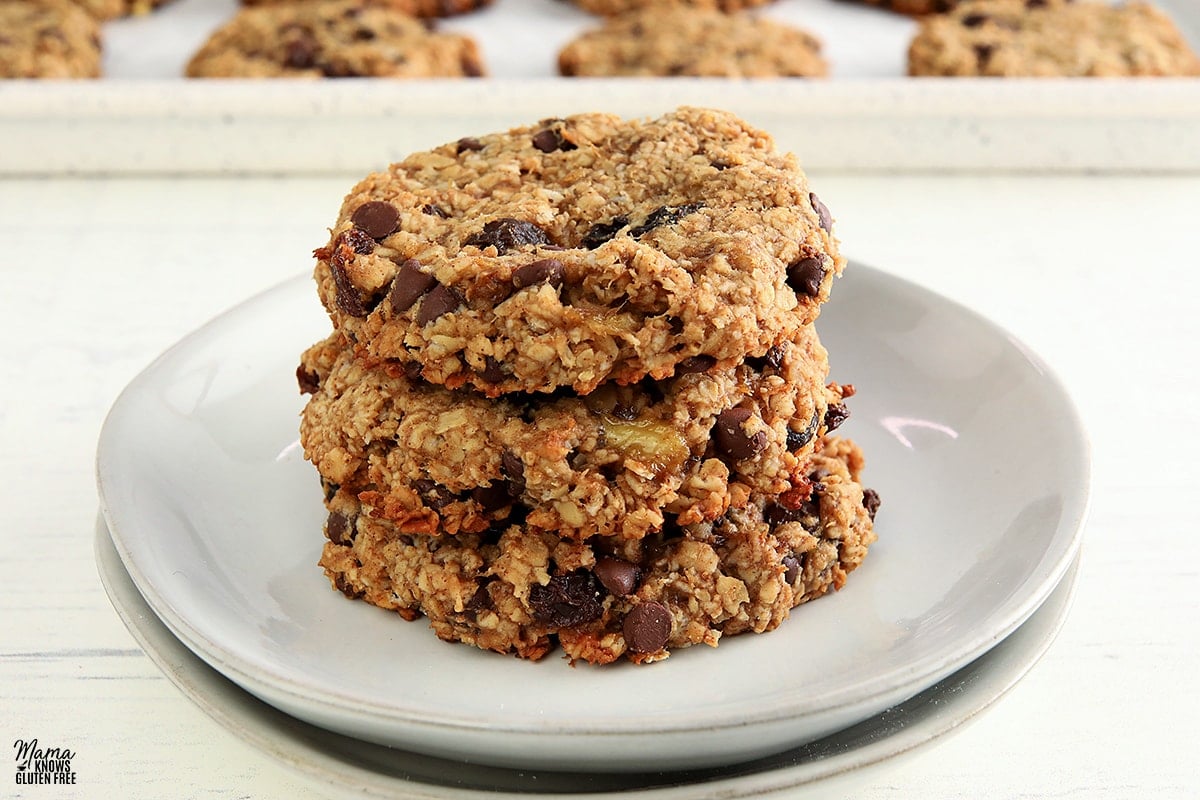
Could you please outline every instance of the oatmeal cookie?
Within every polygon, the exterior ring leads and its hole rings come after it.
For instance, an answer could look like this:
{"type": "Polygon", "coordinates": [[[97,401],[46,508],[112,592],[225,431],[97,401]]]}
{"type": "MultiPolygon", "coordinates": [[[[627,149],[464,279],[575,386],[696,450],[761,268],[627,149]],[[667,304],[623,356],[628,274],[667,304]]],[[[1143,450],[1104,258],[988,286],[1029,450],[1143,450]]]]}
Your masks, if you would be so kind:
{"type": "Polygon", "coordinates": [[[67,0],[0,0],[0,78],[95,78],[101,75],[101,45],[99,25],[94,18],[67,0]]]}
{"type": "Polygon", "coordinates": [[[813,320],[845,263],[832,236],[832,214],[810,189],[793,155],[777,153],[769,136],[726,112],[684,107],[654,121],[626,121],[608,114],[585,114],[480,137],[469,137],[411,157],[361,181],[345,200],[328,244],[315,251],[318,292],[336,327],[373,356],[415,364],[426,381],[454,388],[469,386],[492,397],[508,392],[550,392],[563,386],[585,395],[607,380],[623,384],[669,377],[682,362],[698,357],[712,358],[722,370],[763,354],[813,320]]]}
{"type": "Polygon", "coordinates": [[[862,454],[850,441],[831,439],[810,456],[791,493],[754,502],[711,522],[672,527],[646,539],[596,538],[574,543],[522,523],[500,526],[483,533],[452,536],[401,533],[380,519],[380,509],[342,489],[329,496],[325,546],[320,562],[335,589],[413,620],[424,615],[439,638],[532,659],[541,658],[559,644],[567,658],[603,665],[624,657],[640,664],[664,659],[674,650],[701,643],[715,646],[723,636],[773,630],[789,616],[791,608],[842,587],[848,574],[860,565],[876,536],[872,523],[880,498],[859,484],[862,454]]]}
{"type": "Polygon", "coordinates": [[[765,5],[774,0],[572,0],[578,7],[590,13],[608,16],[617,15],[641,9],[663,9],[680,6],[713,9],[728,13],[765,5]]]}
{"type": "Polygon", "coordinates": [[[730,16],[711,9],[679,6],[664,8],[649,8],[610,18],[599,28],[586,32],[571,42],[558,55],[558,67],[561,74],[567,76],[638,76],[816,77],[827,75],[827,66],[820,53],[821,43],[807,32],[769,19],[745,15],[730,16]]]}
{"type": "Polygon", "coordinates": [[[470,37],[432,32],[426,24],[391,6],[388,0],[305,0],[301,2],[246,8],[211,36],[189,62],[186,72],[189,77],[383,77],[406,78],[429,77],[476,77],[485,73],[477,46],[470,37]]]}
{"type": "Polygon", "coordinates": [[[400,367],[361,358],[336,335],[306,351],[297,374],[303,390],[314,393],[302,415],[300,442],[324,481],[373,505],[375,517],[404,533],[474,534],[516,518],[565,539],[583,540],[595,536],[643,537],[660,530],[668,517],[685,524],[717,519],[731,508],[746,506],[750,495],[786,492],[819,439],[847,418],[844,399],[853,389],[827,383],[827,355],[810,325],[790,340],[777,345],[765,356],[731,368],[717,369],[712,359],[699,358],[682,366],[672,378],[623,386],[606,384],[587,396],[510,394],[493,400],[466,390],[453,391],[408,377],[400,367]]]}
{"type": "Polygon", "coordinates": [[[923,19],[909,50],[909,74],[923,76],[1077,77],[1130,76],[1177,76],[1200,75],[1200,60],[1167,15],[1146,3],[1134,2],[1121,6],[1063,0],[968,0],[960,3],[952,13],[923,19]]]}
{"type": "MultiPolygon", "coordinates": [[[[408,15],[419,17],[443,17],[463,14],[475,11],[490,5],[493,0],[380,0],[408,15]]],[[[295,4],[306,0],[241,0],[242,5],[249,6],[295,4]]]]}

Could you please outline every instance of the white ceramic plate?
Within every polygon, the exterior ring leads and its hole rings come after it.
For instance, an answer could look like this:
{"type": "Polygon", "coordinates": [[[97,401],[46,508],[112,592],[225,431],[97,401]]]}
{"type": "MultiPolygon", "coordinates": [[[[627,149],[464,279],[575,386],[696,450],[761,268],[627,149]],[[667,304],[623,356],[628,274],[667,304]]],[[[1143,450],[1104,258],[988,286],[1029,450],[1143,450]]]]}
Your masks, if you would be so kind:
{"type": "Polygon", "coordinates": [[[339,596],[316,567],[323,514],[315,472],[302,460],[295,432],[301,401],[293,373],[300,349],[324,335],[327,325],[308,279],[292,280],[228,312],[176,345],[137,377],[117,401],[100,436],[98,471],[103,511],[124,564],[148,603],[181,640],[216,669],[272,705],[312,724],[355,737],[440,756],[525,768],[616,770],[672,769],[746,761],[841,730],[920,692],[987,651],[1028,617],[1056,585],[1076,552],[1088,491],[1088,447],[1078,419],[1063,390],[1041,362],[991,323],[930,292],[859,264],[849,267],[819,323],[838,380],[859,386],[845,432],[861,442],[868,456],[867,482],[880,491],[879,542],[843,591],[801,608],[776,633],[727,639],[719,649],[693,648],[651,667],[570,668],[559,658],[530,663],[440,642],[423,626],[339,596]]]}
{"type": "Polygon", "coordinates": [[[1053,593],[1026,622],[996,647],[926,691],[866,721],[824,739],[749,764],[681,773],[620,774],[536,773],[467,765],[368,744],[307,725],[255,699],[206,665],[178,641],[147,606],[122,565],[103,520],[98,520],[95,544],[99,572],[112,603],[136,640],[164,673],[192,702],[225,728],[265,754],[344,796],[352,785],[368,796],[448,800],[510,800],[535,794],[592,800],[621,798],[626,800],[727,800],[786,796],[790,800],[824,799],[871,782],[905,756],[920,751],[977,718],[1019,681],[1048,649],[1068,615],[1078,568],[1078,558],[1053,593]]]}

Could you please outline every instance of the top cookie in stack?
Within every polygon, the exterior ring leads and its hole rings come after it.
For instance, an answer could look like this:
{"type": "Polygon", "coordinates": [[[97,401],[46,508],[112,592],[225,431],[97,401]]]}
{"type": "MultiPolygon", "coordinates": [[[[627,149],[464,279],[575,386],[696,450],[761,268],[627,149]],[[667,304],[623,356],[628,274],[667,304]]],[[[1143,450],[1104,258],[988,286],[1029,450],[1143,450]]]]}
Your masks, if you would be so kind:
{"type": "Polygon", "coordinates": [[[564,386],[585,395],[607,380],[629,385],[645,377],[666,378],[691,358],[711,359],[718,368],[733,367],[747,357],[760,357],[814,319],[844,264],[830,233],[831,215],[809,187],[793,156],[776,153],[770,138],[730,114],[698,109],[684,109],[654,121],[629,123],[609,114],[586,114],[454,143],[409,158],[361,182],[346,199],[328,245],[317,252],[319,293],[337,328],[374,356],[414,364],[425,381],[453,388],[469,386],[491,397],[508,392],[550,392],[564,386]]]}
{"type": "Polygon", "coordinates": [[[411,619],[424,614],[440,638],[537,659],[559,644],[570,658],[604,664],[623,657],[641,663],[664,659],[672,649],[778,626],[794,606],[840,587],[875,538],[872,522],[879,498],[858,482],[863,457],[854,444],[828,436],[846,417],[851,387],[828,382],[828,359],[812,324],[844,264],[831,233],[832,219],[792,157],[776,153],[770,138],[725,112],[685,108],[651,122],[591,113],[449,144],[414,156],[362,181],[346,198],[328,244],[317,250],[316,282],[336,330],[304,354],[297,375],[302,391],[313,394],[303,414],[300,438],[326,489],[326,543],[321,562],[335,588],[411,619]]]}

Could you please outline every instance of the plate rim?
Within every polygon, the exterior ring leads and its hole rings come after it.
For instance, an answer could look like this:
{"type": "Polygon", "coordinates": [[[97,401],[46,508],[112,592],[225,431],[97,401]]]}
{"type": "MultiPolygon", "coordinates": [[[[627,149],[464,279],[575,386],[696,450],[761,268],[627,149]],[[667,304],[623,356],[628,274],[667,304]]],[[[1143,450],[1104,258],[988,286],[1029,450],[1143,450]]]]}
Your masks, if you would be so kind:
{"type": "Polygon", "coordinates": [[[649,725],[636,719],[613,717],[566,725],[536,718],[522,719],[436,715],[419,709],[372,706],[360,697],[341,694],[324,685],[317,687],[259,665],[199,631],[159,592],[139,567],[133,551],[122,538],[123,524],[107,499],[104,454],[115,447],[113,431],[130,396],[151,380],[155,371],[183,349],[261,304],[275,302],[311,279],[309,272],[301,273],[257,293],[217,315],[181,338],[141,370],[118,395],[102,425],[96,457],[96,476],[101,510],[126,570],[155,613],[197,656],[244,687],[256,686],[275,696],[285,697],[341,715],[351,712],[358,717],[434,731],[530,734],[572,738],[606,738],[726,730],[821,715],[840,708],[865,705],[897,693],[896,680],[904,673],[906,684],[923,683],[927,687],[1001,641],[1027,619],[1053,591],[1078,552],[1091,504],[1091,442],[1078,410],[1060,377],[1038,354],[998,324],[973,309],[921,285],[851,259],[847,272],[866,281],[884,284],[889,291],[912,292],[944,305],[1012,345],[1050,387],[1064,414],[1062,427],[1070,429],[1079,470],[1075,491],[1067,493],[1076,501],[1077,513],[1060,519],[1054,533],[1069,529],[1070,535],[1061,553],[1037,587],[1006,613],[982,646],[972,640],[926,665],[913,677],[911,670],[892,669],[893,681],[866,691],[851,684],[797,711],[795,705],[777,704],[714,719],[712,714],[698,719],[694,708],[656,716],[649,725]]]}

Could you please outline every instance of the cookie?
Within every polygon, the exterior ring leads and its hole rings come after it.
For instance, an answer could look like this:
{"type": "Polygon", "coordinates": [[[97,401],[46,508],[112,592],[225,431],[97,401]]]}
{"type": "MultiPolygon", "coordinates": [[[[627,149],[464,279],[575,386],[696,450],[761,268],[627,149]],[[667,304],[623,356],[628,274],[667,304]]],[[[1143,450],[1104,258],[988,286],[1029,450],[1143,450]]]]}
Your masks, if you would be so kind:
{"type": "Polygon", "coordinates": [[[679,6],[713,9],[728,13],[735,12],[768,4],[774,0],[573,0],[574,4],[590,13],[609,16],[645,9],[664,9],[679,6]]]}
{"type": "Polygon", "coordinates": [[[363,361],[335,335],[306,352],[297,373],[303,390],[314,393],[301,416],[301,443],[324,481],[371,503],[378,519],[391,522],[399,533],[478,533],[517,519],[566,539],[581,540],[596,536],[644,537],[661,530],[667,517],[683,524],[714,520],[732,508],[745,506],[751,494],[777,495],[789,489],[819,439],[846,419],[845,399],[853,388],[827,384],[827,355],[810,325],[763,357],[721,370],[709,359],[697,359],[672,378],[623,386],[605,384],[589,395],[507,395],[492,400],[466,390],[453,391],[407,377],[399,366],[363,361]]]}
{"type": "Polygon", "coordinates": [[[845,264],[832,233],[832,214],[810,189],[793,155],[777,153],[770,137],[729,113],[684,107],[659,119],[627,121],[602,113],[547,120],[503,133],[463,139],[411,157],[361,181],[345,199],[327,245],[315,251],[318,292],[336,328],[374,357],[413,364],[425,381],[453,388],[468,386],[492,397],[509,392],[550,392],[565,386],[585,395],[607,380],[625,384],[670,377],[682,363],[701,356],[723,369],[765,353],[814,319],[845,264]]]}
{"type": "Polygon", "coordinates": [[[827,75],[827,66],[821,55],[821,43],[807,32],[768,19],[745,15],[730,16],[711,9],[681,6],[665,8],[649,8],[610,18],[602,27],[582,34],[559,52],[558,70],[564,76],[706,76],[729,77],[814,77],[827,75]]]}
{"type": "MultiPolygon", "coordinates": [[[[419,17],[442,17],[458,15],[475,11],[490,5],[493,0],[383,0],[387,4],[408,15],[419,17]]],[[[241,0],[243,6],[256,6],[274,4],[279,5],[294,4],[306,0],[241,0]]]]}
{"type": "Polygon", "coordinates": [[[722,637],[777,628],[795,606],[841,588],[876,538],[872,523],[880,498],[858,482],[863,456],[853,442],[829,439],[804,465],[803,493],[760,500],[711,522],[674,527],[641,540],[598,537],[575,543],[521,522],[474,535],[401,534],[380,518],[380,509],[342,490],[328,498],[327,539],[320,562],[335,589],[412,620],[424,615],[440,639],[538,660],[559,644],[567,658],[601,665],[625,658],[640,664],[664,659],[673,651],[696,644],[717,645],[722,637]]]}
{"type": "Polygon", "coordinates": [[[484,70],[477,46],[470,37],[432,32],[424,23],[392,7],[387,0],[305,0],[301,2],[244,8],[226,25],[214,33],[189,62],[186,72],[189,77],[393,77],[397,78],[481,76],[484,70]]]}
{"type": "Polygon", "coordinates": [[[169,1],[167,0],[77,0],[77,4],[90,14],[102,21],[124,16],[145,14],[169,1]]]}
{"type": "Polygon", "coordinates": [[[95,19],[68,0],[0,0],[0,78],[95,78],[101,75],[101,45],[99,25],[95,19]]]}
{"type": "Polygon", "coordinates": [[[1079,77],[1132,76],[1200,76],[1200,60],[1168,17],[1148,4],[1136,2],[1121,6],[1063,0],[971,0],[960,3],[952,13],[923,19],[909,50],[909,74],[921,76],[1079,77]]]}

